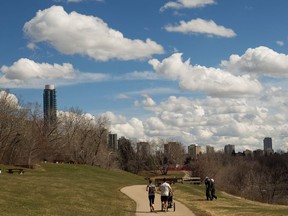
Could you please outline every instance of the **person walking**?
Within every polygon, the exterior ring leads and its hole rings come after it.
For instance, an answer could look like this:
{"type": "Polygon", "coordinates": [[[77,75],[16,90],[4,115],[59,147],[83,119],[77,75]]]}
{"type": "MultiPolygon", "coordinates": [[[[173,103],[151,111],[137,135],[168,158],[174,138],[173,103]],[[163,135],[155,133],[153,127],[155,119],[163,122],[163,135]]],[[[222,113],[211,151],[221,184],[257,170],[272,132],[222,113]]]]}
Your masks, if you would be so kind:
{"type": "Polygon", "coordinates": [[[172,195],[172,189],[169,183],[166,182],[166,177],[165,179],[164,177],[163,182],[159,187],[161,193],[161,197],[162,211],[167,211],[168,207],[168,202],[169,194],[172,195]]]}
{"type": "Polygon", "coordinates": [[[150,212],[154,211],[154,206],[155,194],[155,190],[156,188],[154,184],[153,184],[151,179],[149,179],[149,183],[146,188],[146,191],[148,191],[148,195],[150,210],[150,212]]]}
{"type": "Polygon", "coordinates": [[[212,200],[211,193],[211,179],[210,181],[209,177],[205,177],[204,184],[205,182],[206,196],[207,201],[208,200],[212,200]]]}
{"type": "Polygon", "coordinates": [[[211,181],[211,200],[215,199],[213,198],[217,199],[217,196],[215,194],[215,183],[214,179],[211,178],[210,183],[211,181]]]}

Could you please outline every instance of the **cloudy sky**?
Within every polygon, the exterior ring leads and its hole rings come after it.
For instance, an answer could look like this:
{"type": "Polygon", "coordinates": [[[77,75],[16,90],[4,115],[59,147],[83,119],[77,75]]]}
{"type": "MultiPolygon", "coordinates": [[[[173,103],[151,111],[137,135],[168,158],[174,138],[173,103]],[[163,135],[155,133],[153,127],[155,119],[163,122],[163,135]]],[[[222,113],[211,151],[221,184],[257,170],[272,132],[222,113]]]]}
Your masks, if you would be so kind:
{"type": "Polygon", "coordinates": [[[209,144],[220,150],[227,144],[235,144],[236,151],[262,149],[264,137],[272,137],[274,149],[287,151],[288,147],[288,79],[288,0],[282,0],[161,0],[2,0],[0,4],[0,26],[1,30],[0,51],[0,89],[7,89],[24,103],[33,102],[42,104],[42,95],[45,84],[54,84],[56,88],[58,110],[65,111],[72,107],[79,107],[84,112],[97,116],[106,115],[111,123],[111,131],[121,136],[140,139],[161,138],[180,141],[186,146],[195,143],[204,147],[209,144]]]}

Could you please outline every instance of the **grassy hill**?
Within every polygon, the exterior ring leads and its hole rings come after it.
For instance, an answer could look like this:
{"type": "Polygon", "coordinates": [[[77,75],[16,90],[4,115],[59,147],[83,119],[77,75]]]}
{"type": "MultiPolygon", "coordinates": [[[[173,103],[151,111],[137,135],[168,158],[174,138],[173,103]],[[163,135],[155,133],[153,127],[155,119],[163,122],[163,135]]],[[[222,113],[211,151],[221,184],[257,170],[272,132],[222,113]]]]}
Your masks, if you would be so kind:
{"type": "Polygon", "coordinates": [[[115,215],[130,215],[129,210],[135,208],[135,203],[120,192],[119,189],[127,185],[138,184],[145,184],[144,178],[126,172],[114,170],[106,170],[95,167],[80,165],[52,164],[41,164],[41,166],[31,170],[26,169],[24,175],[20,175],[16,173],[11,174],[5,173],[5,167],[2,166],[2,174],[0,174],[0,182],[1,186],[0,201],[1,216],[35,216],[64,216],[115,215]]]}
{"type": "MultiPolygon", "coordinates": [[[[107,170],[95,167],[80,165],[54,164],[42,164],[31,171],[26,169],[25,175],[9,174],[5,172],[6,167],[2,166],[2,174],[0,174],[0,182],[1,186],[0,199],[1,216],[81,216],[122,216],[131,215],[131,210],[136,208],[135,203],[120,192],[120,188],[130,185],[139,184],[147,184],[143,177],[135,175],[119,170],[107,170]]],[[[175,190],[174,198],[185,203],[197,216],[212,215],[243,215],[248,216],[261,215],[288,215],[288,207],[269,205],[250,201],[216,191],[219,198],[217,201],[205,201],[204,187],[202,185],[182,184],[172,185],[175,190]]]]}
{"type": "Polygon", "coordinates": [[[275,205],[271,205],[253,201],[247,200],[239,197],[233,196],[223,192],[217,191],[215,192],[219,199],[211,201],[207,201],[205,195],[205,185],[181,184],[173,185],[174,191],[175,189],[174,198],[182,202],[187,206],[198,216],[219,216],[217,215],[226,216],[288,216],[288,206],[275,205]]]}

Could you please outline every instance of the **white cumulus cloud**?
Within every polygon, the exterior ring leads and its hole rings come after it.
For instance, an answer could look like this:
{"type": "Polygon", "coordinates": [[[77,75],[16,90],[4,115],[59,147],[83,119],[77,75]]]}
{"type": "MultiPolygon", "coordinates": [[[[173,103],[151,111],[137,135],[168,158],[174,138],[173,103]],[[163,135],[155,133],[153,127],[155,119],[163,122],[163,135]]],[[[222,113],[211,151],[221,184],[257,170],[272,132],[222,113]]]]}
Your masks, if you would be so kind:
{"type": "Polygon", "coordinates": [[[178,81],[181,88],[186,90],[195,91],[202,91],[210,95],[222,97],[235,97],[243,95],[254,95],[259,93],[262,88],[260,83],[257,79],[252,79],[249,75],[235,76],[228,72],[217,68],[208,68],[204,66],[198,66],[200,65],[192,66],[190,63],[190,59],[184,62],[182,60],[182,53],[176,53],[160,62],[159,60],[155,59],[150,60],[149,62],[153,67],[156,73],[172,80],[178,81]]]}
{"type": "Polygon", "coordinates": [[[144,99],[140,102],[139,101],[135,101],[135,106],[139,106],[142,105],[144,107],[149,107],[147,108],[152,107],[153,107],[157,104],[156,103],[149,95],[143,95],[144,99]]]}
{"type": "Polygon", "coordinates": [[[49,43],[60,52],[69,55],[78,54],[91,57],[96,60],[105,61],[112,59],[128,60],[137,59],[141,59],[149,57],[154,54],[163,54],[163,47],[150,39],[149,38],[144,41],[137,39],[133,39],[125,38],[121,32],[111,28],[101,19],[97,17],[83,15],[76,12],[67,13],[62,6],[53,6],[44,10],[39,10],[34,18],[24,24],[23,30],[33,43],[44,42],[44,41],[49,43]]]}
{"type": "Polygon", "coordinates": [[[52,82],[58,85],[73,84],[75,83],[88,82],[106,79],[109,77],[105,74],[89,73],[81,73],[73,67],[73,65],[69,63],[57,64],[42,63],[38,63],[26,58],[21,58],[10,66],[3,65],[0,69],[0,82],[1,86],[5,87],[26,88],[41,88],[48,82],[52,82]]]}
{"type": "Polygon", "coordinates": [[[117,135],[127,137],[136,137],[140,138],[144,137],[144,126],[142,121],[137,118],[132,118],[125,123],[112,124],[111,127],[111,132],[113,133],[117,133],[117,135]]]}
{"type": "Polygon", "coordinates": [[[223,26],[217,25],[213,20],[209,20],[209,21],[199,18],[186,22],[184,21],[180,21],[179,25],[169,25],[165,26],[165,30],[169,32],[191,33],[196,34],[206,34],[210,36],[215,36],[231,38],[236,36],[236,34],[232,29],[226,28],[223,26]]]}
{"type": "Polygon", "coordinates": [[[9,105],[15,106],[18,107],[18,103],[19,101],[18,99],[14,94],[4,91],[1,90],[0,93],[0,100],[6,101],[9,105]]]}
{"type": "Polygon", "coordinates": [[[230,71],[237,73],[246,73],[255,75],[260,76],[283,77],[288,77],[288,55],[277,52],[267,47],[261,46],[260,47],[247,49],[245,53],[241,56],[235,54],[230,56],[229,60],[222,61],[221,64],[222,67],[227,69],[230,71]]]}
{"type": "Polygon", "coordinates": [[[170,1],[165,4],[165,5],[160,8],[160,11],[163,11],[170,8],[173,9],[191,8],[206,7],[204,6],[216,3],[215,0],[178,0],[176,1],[170,1]]]}

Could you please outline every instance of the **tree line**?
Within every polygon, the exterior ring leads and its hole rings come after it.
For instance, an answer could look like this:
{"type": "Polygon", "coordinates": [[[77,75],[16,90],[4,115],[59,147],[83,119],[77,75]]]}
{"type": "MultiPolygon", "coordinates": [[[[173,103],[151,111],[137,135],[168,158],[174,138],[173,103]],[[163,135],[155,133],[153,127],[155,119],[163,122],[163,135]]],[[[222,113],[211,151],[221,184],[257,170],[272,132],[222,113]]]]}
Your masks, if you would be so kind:
{"type": "MultiPolygon", "coordinates": [[[[181,163],[182,158],[175,155],[165,156],[161,153],[156,155],[146,151],[136,151],[137,141],[131,141],[123,137],[119,138],[119,145],[118,149],[111,149],[108,144],[109,124],[109,119],[102,117],[97,117],[85,114],[78,108],[71,108],[64,112],[58,112],[57,117],[57,121],[52,124],[45,124],[43,117],[43,111],[40,105],[31,103],[19,105],[18,101],[11,97],[10,91],[1,91],[0,100],[0,163],[8,165],[18,165],[32,167],[36,164],[44,161],[51,162],[84,164],[98,166],[106,168],[113,167],[122,169],[129,172],[138,173],[143,170],[157,170],[161,165],[169,163],[181,163]]],[[[161,144],[152,142],[148,143],[155,149],[162,145],[163,147],[164,140],[161,144]]]]}
{"type": "Polygon", "coordinates": [[[222,153],[216,153],[214,154],[206,154],[202,155],[196,160],[190,162],[191,170],[193,175],[201,176],[203,179],[206,175],[214,179],[219,190],[245,198],[252,200],[274,204],[288,204],[288,154],[275,154],[267,156],[260,156],[256,157],[248,156],[244,156],[226,155],[222,153]]]}
{"type": "Polygon", "coordinates": [[[108,120],[102,117],[94,118],[89,118],[83,114],[81,110],[77,108],[71,108],[66,112],[60,112],[55,124],[47,126],[43,120],[43,113],[39,104],[32,104],[20,105],[11,100],[11,94],[2,91],[0,99],[0,164],[32,166],[42,161],[59,162],[67,162],[83,164],[96,165],[102,164],[104,166],[107,162],[106,154],[109,150],[107,146],[108,120]]]}

